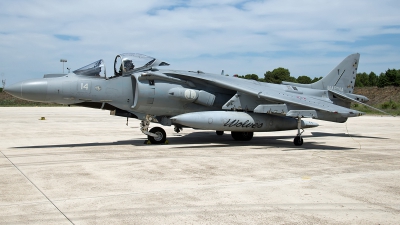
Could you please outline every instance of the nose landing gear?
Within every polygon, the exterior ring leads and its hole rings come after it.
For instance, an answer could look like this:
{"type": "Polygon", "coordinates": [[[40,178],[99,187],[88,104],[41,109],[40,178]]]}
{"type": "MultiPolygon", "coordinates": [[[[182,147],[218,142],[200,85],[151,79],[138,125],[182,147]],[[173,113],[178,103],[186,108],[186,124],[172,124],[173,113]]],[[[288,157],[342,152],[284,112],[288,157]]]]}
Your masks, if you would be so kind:
{"type": "Polygon", "coordinates": [[[146,115],[145,119],[141,121],[141,126],[140,131],[141,129],[142,133],[147,135],[149,140],[145,141],[145,144],[148,144],[149,141],[152,144],[157,144],[166,143],[166,133],[164,129],[160,127],[155,127],[149,130],[148,132],[149,126],[151,121],[157,122],[157,119],[150,115],[146,115]]]}
{"type": "Polygon", "coordinates": [[[153,144],[158,144],[165,143],[166,141],[166,133],[164,129],[160,127],[155,127],[151,129],[150,128],[150,133],[155,134],[156,136],[156,137],[148,135],[148,140],[153,144]]]}

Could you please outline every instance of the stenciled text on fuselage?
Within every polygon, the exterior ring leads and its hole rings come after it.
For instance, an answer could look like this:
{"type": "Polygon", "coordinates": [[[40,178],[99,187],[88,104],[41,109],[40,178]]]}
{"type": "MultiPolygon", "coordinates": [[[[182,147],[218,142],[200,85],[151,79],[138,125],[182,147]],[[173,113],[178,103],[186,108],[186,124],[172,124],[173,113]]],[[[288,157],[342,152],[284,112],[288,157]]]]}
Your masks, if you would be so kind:
{"type": "Polygon", "coordinates": [[[235,127],[252,128],[261,128],[263,125],[263,123],[253,123],[248,120],[247,120],[244,122],[235,119],[231,121],[231,119],[227,119],[229,120],[225,123],[224,124],[225,127],[235,127]]]}

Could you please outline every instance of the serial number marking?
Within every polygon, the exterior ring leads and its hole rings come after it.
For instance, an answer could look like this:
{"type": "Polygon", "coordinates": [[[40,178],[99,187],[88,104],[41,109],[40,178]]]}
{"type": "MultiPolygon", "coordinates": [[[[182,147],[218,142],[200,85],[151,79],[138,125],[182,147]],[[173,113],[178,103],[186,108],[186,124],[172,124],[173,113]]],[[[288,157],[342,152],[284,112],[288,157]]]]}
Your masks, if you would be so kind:
{"type": "Polygon", "coordinates": [[[327,86],[328,90],[335,90],[343,92],[344,88],[343,90],[343,87],[333,86],[327,86]]]}

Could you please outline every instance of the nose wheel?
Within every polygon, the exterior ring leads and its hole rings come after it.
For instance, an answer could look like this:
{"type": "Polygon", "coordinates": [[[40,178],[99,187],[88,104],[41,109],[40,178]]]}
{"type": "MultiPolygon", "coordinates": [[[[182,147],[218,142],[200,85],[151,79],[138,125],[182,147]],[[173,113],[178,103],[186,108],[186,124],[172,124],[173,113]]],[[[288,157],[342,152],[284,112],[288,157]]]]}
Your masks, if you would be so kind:
{"type": "Polygon", "coordinates": [[[151,129],[150,130],[149,132],[156,135],[156,136],[157,137],[148,135],[148,140],[153,144],[158,144],[165,143],[166,141],[166,133],[164,129],[160,127],[155,127],[151,129]]]}
{"type": "Polygon", "coordinates": [[[297,117],[297,127],[298,133],[297,131],[297,136],[295,137],[293,142],[295,146],[301,146],[303,143],[303,138],[301,136],[304,131],[301,127],[301,117],[297,117]]]}
{"type": "Polygon", "coordinates": [[[166,133],[164,129],[160,127],[155,127],[149,130],[148,131],[150,124],[151,121],[156,122],[158,121],[151,115],[146,115],[146,117],[141,122],[141,126],[140,130],[145,134],[148,136],[148,141],[145,141],[145,144],[148,144],[149,141],[152,144],[159,144],[166,143],[166,133]]]}

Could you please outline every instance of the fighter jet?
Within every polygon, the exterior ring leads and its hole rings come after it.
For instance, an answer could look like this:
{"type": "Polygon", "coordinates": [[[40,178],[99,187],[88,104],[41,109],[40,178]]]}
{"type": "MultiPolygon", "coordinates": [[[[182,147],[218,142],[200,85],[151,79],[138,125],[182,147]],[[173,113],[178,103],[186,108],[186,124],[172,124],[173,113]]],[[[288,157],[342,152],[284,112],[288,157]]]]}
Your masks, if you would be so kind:
{"type": "Polygon", "coordinates": [[[150,128],[151,123],[157,123],[163,126],[174,126],[175,133],[185,128],[192,128],[206,130],[215,130],[217,135],[223,135],[225,131],[230,131],[233,139],[237,141],[248,141],[252,139],[254,132],[269,132],[285,130],[297,130],[293,143],[300,147],[303,143],[302,133],[304,128],[318,127],[318,123],[301,119],[310,118],[340,123],[344,123],[350,117],[362,116],[364,113],[350,108],[351,101],[365,106],[368,98],[364,96],[353,94],[360,54],[356,53],[348,56],[344,60],[322,79],[312,84],[302,84],[286,82],[275,84],[261,82],[199,71],[187,71],[163,69],[170,64],[163,61],[142,54],[132,53],[116,55],[114,62],[113,76],[107,77],[103,60],[97,61],[67,74],[46,74],[43,78],[25,81],[6,87],[5,91],[16,97],[31,101],[74,105],[105,110],[110,110],[111,115],[141,120],[141,130],[143,134],[147,135],[149,143],[156,144],[165,143],[167,135],[164,129],[160,127],[150,128]]]}

